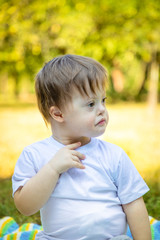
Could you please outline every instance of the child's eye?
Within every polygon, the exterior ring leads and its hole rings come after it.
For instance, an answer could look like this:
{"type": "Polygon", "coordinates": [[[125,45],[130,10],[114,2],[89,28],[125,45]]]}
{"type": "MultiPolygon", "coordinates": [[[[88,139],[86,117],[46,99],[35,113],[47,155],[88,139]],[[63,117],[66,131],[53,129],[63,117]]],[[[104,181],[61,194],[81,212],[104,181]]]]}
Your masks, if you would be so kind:
{"type": "Polygon", "coordinates": [[[102,99],[102,103],[105,104],[106,102],[107,97],[105,97],[102,99]]]}
{"type": "Polygon", "coordinates": [[[92,108],[92,106],[93,108],[95,104],[94,100],[92,103],[91,101],[88,105],[88,107],[92,108]]]}

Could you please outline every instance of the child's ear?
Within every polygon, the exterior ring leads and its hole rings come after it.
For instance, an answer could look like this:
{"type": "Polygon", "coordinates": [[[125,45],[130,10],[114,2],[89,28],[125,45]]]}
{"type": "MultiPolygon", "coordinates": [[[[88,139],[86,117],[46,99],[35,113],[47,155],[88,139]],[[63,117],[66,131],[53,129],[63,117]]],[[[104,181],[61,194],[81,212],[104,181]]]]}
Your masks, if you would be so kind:
{"type": "Polygon", "coordinates": [[[51,108],[50,106],[49,112],[51,117],[55,120],[59,122],[63,122],[64,120],[61,110],[56,106],[52,106],[51,108]]]}

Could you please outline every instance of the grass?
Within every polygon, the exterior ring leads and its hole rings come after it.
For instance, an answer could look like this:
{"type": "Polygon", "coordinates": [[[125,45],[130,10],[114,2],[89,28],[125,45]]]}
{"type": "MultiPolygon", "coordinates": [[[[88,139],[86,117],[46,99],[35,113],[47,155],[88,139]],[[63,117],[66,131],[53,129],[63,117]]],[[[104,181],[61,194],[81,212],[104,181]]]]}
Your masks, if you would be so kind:
{"type": "MultiPolygon", "coordinates": [[[[102,138],[113,143],[120,145],[127,153],[151,189],[144,197],[149,214],[160,220],[160,139],[160,106],[158,106],[156,113],[153,115],[150,114],[146,106],[142,104],[125,104],[108,105],[108,107],[110,118],[109,124],[105,133],[102,138]]],[[[15,164],[19,155],[24,147],[29,144],[40,139],[50,136],[50,129],[47,129],[39,112],[34,104],[4,104],[0,106],[0,117],[1,121],[0,128],[1,135],[0,142],[0,208],[0,218],[8,215],[14,217],[19,224],[26,222],[33,222],[40,223],[39,214],[29,217],[22,216],[16,209],[13,202],[11,186],[11,177],[13,173],[15,164]]]]}

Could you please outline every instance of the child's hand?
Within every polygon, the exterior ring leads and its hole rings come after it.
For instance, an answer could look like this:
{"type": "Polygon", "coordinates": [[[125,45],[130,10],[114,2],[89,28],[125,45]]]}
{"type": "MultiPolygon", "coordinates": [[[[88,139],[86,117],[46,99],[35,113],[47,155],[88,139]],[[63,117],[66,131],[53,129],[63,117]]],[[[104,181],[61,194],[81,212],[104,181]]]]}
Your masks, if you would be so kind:
{"type": "Polygon", "coordinates": [[[74,150],[74,149],[78,148],[81,144],[82,143],[78,142],[76,143],[75,143],[68,145],[65,147],[59,150],[50,161],[49,164],[54,171],[56,171],[56,173],[60,174],[66,171],[71,168],[75,167],[76,168],[84,169],[86,167],[81,163],[80,159],[81,160],[85,159],[85,155],[84,155],[79,152],[74,150]]]}

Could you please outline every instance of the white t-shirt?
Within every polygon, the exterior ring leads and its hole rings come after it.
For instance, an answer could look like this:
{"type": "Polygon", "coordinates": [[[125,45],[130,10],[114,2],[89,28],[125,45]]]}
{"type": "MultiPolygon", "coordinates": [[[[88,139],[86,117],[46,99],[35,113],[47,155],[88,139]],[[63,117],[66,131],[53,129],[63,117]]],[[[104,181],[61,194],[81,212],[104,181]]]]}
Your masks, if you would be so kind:
{"type": "MultiPolygon", "coordinates": [[[[82,161],[86,168],[83,170],[75,168],[70,169],[61,175],[54,190],[46,203],[40,211],[42,224],[44,231],[37,234],[36,239],[45,240],[43,239],[62,240],[105,240],[125,233],[127,224],[125,215],[122,208],[122,205],[133,201],[145,194],[149,190],[146,184],[139,174],[131,161],[124,151],[119,147],[113,144],[94,138],[87,144],[76,150],[86,155],[86,159],[82,161]]],[[[60,148],[65,146],[50,137],[33,144],[25,148],[20,156],[16,165],[14,174],[12,179],[13,185],[13,194],[21,186],[22,186],[42,168],[54,155],[60,148]]]]}

